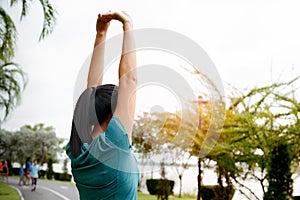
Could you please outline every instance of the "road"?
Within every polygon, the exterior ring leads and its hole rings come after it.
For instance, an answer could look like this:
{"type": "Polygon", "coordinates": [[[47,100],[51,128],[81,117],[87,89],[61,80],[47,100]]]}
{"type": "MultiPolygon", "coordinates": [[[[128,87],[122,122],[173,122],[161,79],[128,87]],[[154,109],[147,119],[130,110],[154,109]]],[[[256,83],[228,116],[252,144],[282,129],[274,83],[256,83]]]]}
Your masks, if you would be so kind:
{"type": "Polygon", "coordinates": [[[31,190],[31,186],[19,186],[18,183],[18,179],[16,178],[11,178],[10,176],[9,180],[9,184],[19,189],[21,192],[24,198],[24,200],[77,200],[79,199],[79,195],[75,185],[70,183],[58,182],[43,180],[38,180],[37,186],[36,190],[32,192],[31,190]]]}

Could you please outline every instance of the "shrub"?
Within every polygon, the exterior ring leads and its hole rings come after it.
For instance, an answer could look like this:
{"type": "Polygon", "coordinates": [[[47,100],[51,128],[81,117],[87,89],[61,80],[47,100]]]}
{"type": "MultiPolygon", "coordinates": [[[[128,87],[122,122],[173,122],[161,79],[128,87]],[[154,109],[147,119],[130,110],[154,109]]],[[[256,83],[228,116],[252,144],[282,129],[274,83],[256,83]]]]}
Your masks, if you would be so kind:
{"type": "Polygon", "coordinates": [[[67,181],[71,181],[72,175],[65,173],[54,173],[54,176],[55,180],[67,181]]]}
{"type": "Polygon", "coordinates": [[[166,191],[161,191],[162,188],[165,188],[163,189],[167,190],[168,194],[173,194],[173,189],[175,182],[173,180],[163,179],[147,179],[146,182],[147,187],[148,191],[151,195],[158,195],[159,193],[159,191],[164,194],[166,191]],[[163,186],[167,186],[165,187],[161,187],[163,186]]]}
{"type": "MultiPolygon", "coordinates": [[[[201,195],[203,200],[223,200],[224,198],[224,196],[219,195],[222,194],[221,187],[218,185],[213,185],[211,186],[201,186],[201,195]]],[[[226,192],[228,190],[230,191],[228,195],[225,195],[229,197],[229,199],[232,199],[235,191],[235,189],[231,187],[230,188],[224,187],[224,191],[222,192],[226,192]]]]}
{"type": "Polygon", "coordinates": [[[46,173],[46,171],[44,170],[40,170],[39,173],[39,178],[44,178],[46,173]]]}
{"type": "Polygon", "coordinates": [[[267,179],[269,183],[267,191],[264,195],[264,200],[274,200],[272,199],[281,200],[292,199],[293,187],[293,182],[291,168],[292,159],[290,151],[290,146],[284,141],[280,141],[274,146],[270,156],[270,161],[267,166],[267,179]]]}
{"type": "Polygon", "coordinates": [[[12,174],[10,175],[19,175],[20,169],[21,168],[12,168],[11,170],[12,174]]]}

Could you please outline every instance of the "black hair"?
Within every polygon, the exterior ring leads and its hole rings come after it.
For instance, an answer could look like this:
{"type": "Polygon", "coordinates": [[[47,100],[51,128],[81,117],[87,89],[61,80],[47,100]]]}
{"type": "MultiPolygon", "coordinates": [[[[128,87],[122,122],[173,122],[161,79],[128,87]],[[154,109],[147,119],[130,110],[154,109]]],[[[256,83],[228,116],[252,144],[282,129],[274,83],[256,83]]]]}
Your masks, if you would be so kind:
{"type": "Polygon", "coordinates": [[[83,143],[89,143],[93,140],[91,136],[93,129],[93,127],[102,124],[114,111],[116,106],[118,93],[118,86],[111,84],[103,85],[86,89],[81,95],[78,100],[75,108],[72,123],[70,142],[70,151],[73,158],[77,157],[81,151],[81,147],[83,143]]]}

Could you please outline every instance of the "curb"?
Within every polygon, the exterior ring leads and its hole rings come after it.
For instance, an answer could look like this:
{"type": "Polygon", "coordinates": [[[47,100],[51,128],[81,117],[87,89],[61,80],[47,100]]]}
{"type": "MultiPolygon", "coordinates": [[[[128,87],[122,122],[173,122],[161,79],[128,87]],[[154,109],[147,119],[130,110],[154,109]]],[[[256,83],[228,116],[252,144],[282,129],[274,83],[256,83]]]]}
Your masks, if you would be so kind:
{"type": "Polygon", "coordinates": [[[23,194],[21,192],[17,187],[11,185],[7,185],[9,186],[16,190],[18,192],[20,199],[20,200],[24,200],[23,194]]]}

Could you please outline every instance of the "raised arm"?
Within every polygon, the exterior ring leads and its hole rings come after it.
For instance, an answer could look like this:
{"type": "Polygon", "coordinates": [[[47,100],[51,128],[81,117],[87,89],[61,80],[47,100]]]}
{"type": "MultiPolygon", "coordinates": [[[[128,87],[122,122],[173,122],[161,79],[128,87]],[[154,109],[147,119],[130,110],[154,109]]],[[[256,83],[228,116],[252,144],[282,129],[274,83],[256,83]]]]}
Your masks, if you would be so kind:
{"type": "Polygon", "coordinates": [[[117,12],[113,14],[114,18],[120,21],[123,25],[124,34],[123,35],[123,40],[122,53],[119,66],[119,84],[118,99],[114,115],[118,117],[124,125],[127,132],[130,143],[131,143],[132,131],[135,110],[136,100],[137,73],[136,70],[136,58],[134,38],[132,29],[133,27],[132,21],[128,14],[124,12],[117,12]]]}
{"type": "Polygon", "coordinates": [[[104,60],[105,42],[107,30],[109,26],[111,20],[111,16],[107,14],[103,15],[99,14],[97,19],[96,26],[96,37],[94,45],[94,48],[90,65],[88,76],[88,80],[87,87],[92,87],[100,85],[102,85],[103,76],[104,68],[104,60]]]}

